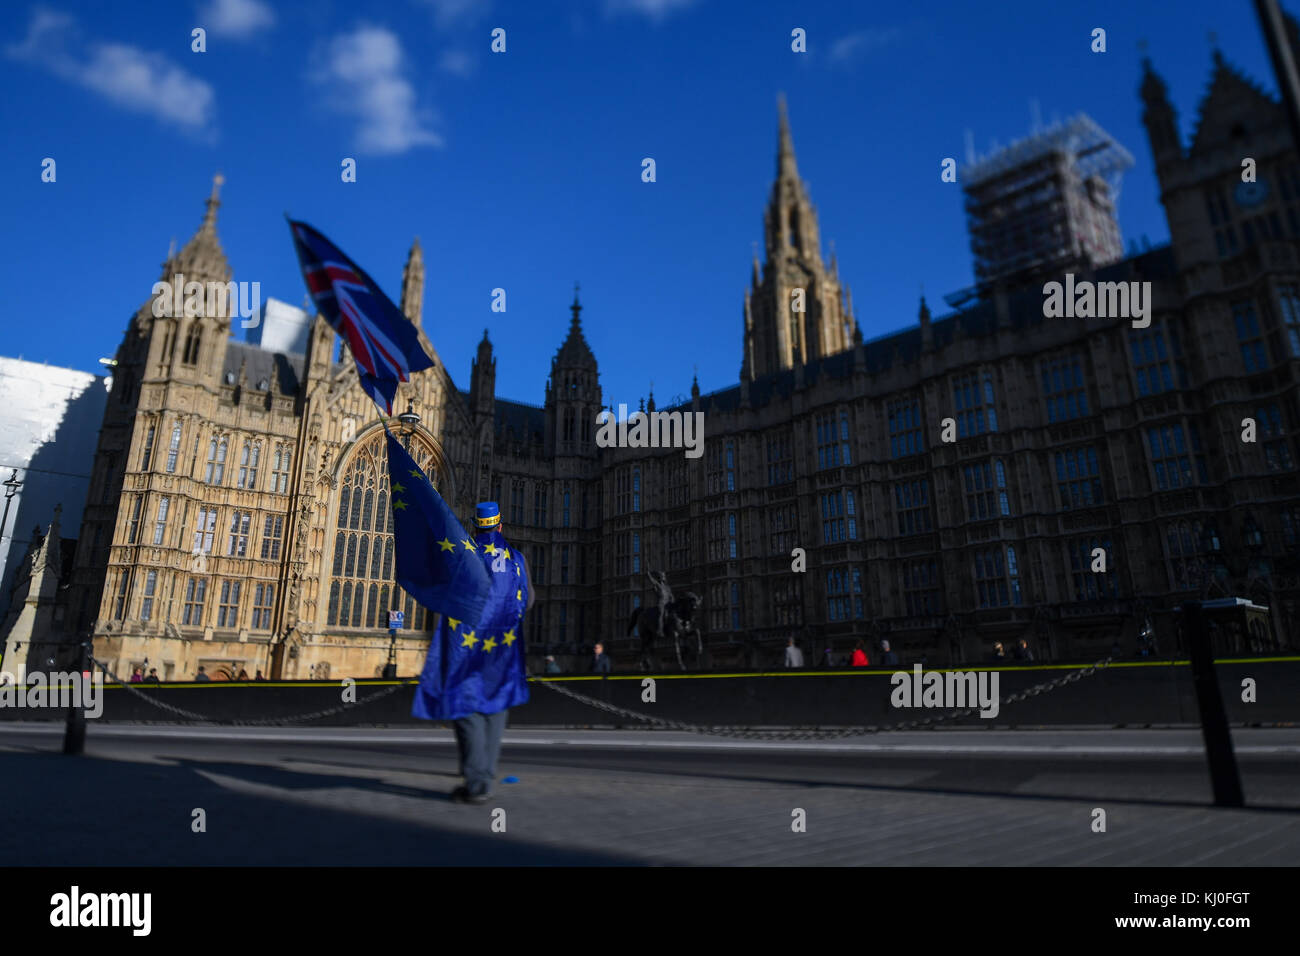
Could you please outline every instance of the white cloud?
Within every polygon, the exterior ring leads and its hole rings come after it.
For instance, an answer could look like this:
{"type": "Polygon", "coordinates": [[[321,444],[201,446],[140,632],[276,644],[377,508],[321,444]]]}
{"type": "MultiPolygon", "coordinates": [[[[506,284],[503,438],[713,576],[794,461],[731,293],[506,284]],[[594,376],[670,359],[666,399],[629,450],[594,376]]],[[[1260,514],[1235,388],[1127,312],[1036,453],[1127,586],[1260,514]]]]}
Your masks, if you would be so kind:
{"type": "Polygon", "coordinates": [[[207,82],[192,75],[161,54],[126,44],[107,42],[89,42],[83,39],[73,16],[56,11],[39,8],[33,15],[26,37],[22,43],[7,47],[6,52],[11,58],[30,63],[59,77],[89,90],[125,109],[150,115],[194,133],[209,130],[214,118],[215,93],[207,82]]]}
{"type": "Polygon", "coordinates": [[[830,62],[842,64],[847,63],[866,53],[886,47],[898,41],[901,37],[901,31],[897,28],[862,30],[841,38],[833,43],[829,56],[830,62]]]}
{"type": "Polygon", "coordinates": [[[450,29],[470,25],[486,14],[490,9],[490,0],[424,0],[433,9],[435,22],[440,29],[450,29]]]}
{"type": "Polygon", "coordinates": [[[404,59],[400,42],[395,34],[383,27],[360,27],[354,31],[334,37],[318,55],[313,77],[325,90],[329,107],[358,120],[357,147],[360,151],[376,154],[398,154],[420,146],[442,147],[443,139],[431,129],[432,117],[430,110],[419,108],[414,88],[404,75],[404,59]]]}
{"type": "Polygon", "coordinates": [[[214,35],[245,38],[264,28],[269,28],[275,23],[275,16],[270,7],[258,0],[212,0],[200,11],[198,24],[214,35]]]}
{"type": "Polygon", "coordinates": [[[451,50],[442,54],[439,60],[438,69],[446,73],[458,76],[465,77],[472,75],[475,69],[475,61],[472,55],[464,51],[456,50],[451,50]]]}
{"type": "Polygon", "coordinates": [[[605,9],[608,14],[621,14],[628,13],[641,15],[656,21],[660,21],[672,14],[695,5],[698,0],[605,0],[605,9]]]}

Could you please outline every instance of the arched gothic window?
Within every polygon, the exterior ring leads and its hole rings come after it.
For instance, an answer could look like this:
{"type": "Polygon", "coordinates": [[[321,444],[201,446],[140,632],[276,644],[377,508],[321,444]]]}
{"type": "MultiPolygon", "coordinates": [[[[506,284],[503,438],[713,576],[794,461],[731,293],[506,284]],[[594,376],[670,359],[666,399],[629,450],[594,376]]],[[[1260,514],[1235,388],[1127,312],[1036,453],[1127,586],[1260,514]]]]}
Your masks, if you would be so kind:
{"type": "Polygon", "coordinates": [[[196,321],[191,326],[185,342],[182,363],[188,366],[193,366],[198,363],[201,340],[201,330],[199,325],[196,321]]]}
{"type": "MultiPolygon", "coordinates": [[[[416,603],[393,581],[395,553],[388,470],[383,431],[363,440],[344,469],[339,488],[326,624],[331,627],[388,629],[388,610],[404,610],[403,628],[426,632],[434,616],[416,603]]],[[[417,436],[411,439],[410,453],[418,465],[437,485],[437,454],[417,436]]]]}

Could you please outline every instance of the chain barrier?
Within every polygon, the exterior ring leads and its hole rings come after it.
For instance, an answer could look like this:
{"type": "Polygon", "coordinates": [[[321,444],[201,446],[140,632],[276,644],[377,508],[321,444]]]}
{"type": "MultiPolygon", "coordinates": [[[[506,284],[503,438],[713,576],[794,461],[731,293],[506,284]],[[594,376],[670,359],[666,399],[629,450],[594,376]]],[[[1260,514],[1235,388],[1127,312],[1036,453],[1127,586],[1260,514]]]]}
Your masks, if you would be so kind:
{"type": "MultiPolygon", "coordinates": [[[[768,731],[722,725],[698,725],[649,715],[610,704],[561,686],[551,681],[540,681],[543,685],[560,694],[608,713],[631,718],[664,728],[706,735],[771,741],[833,739],[918,729],[971,715],[979,711],[978,707],[961,708],[950,713],[905,721],[898,724],[882,726],[871,725],[823,730],[810,729],[781,731],[768,731]]],[[[1077,681],[1111,664],[1114,657],[1106,657],[1090,666],[1012,694],[1000,701],[1002,705],[1015,703],[1077,681]]]]}
{"type": "MultiPolygon", "coordinates": [[[[661,728],[713,736],[771,741],[834,739],[919,729],[979,713],[979,707],[960,708],[949,713],[914,719],[891,725],[865,725],[828,730],[808,729],[782,731],[762,730],[724,725],[699,725],[650,715],[611,704],[577,692],[549,680],[538,681],[550,690],[604,712],[644,722],[661,728]]],[[[291,717],[222,721],[161,701],[111,674],[102,661],[90,658],[106,677],[155,707],[193,721],[229,723],[238,726],[275,726],[316,720],[382,699],[402,689],[407,682],[401,682],[357,701],[291,717]]],[[[1003,706],[1028,699],[1089,676],[1112,663],[1113,657],[1106,657],[1089,666],[1012,694],[999,702],[1003,706]]]]}
{"type": "Polygon", "coordinates": [[[92,657],[91,661],[102,671],[106,678],[119,684],[132,693],[156,707],[190,720],[217,723],[226,723],[238,726],[272,726],[296,723],[319,719],[370,703],[391,695],[405,687],[407,682],[401,682],[354,702],[345,702],[339,705],[297,716],[259,719],[234,719],[227,721],[218,720],[159,700],[111,674],[102,662],[92,657]]]}

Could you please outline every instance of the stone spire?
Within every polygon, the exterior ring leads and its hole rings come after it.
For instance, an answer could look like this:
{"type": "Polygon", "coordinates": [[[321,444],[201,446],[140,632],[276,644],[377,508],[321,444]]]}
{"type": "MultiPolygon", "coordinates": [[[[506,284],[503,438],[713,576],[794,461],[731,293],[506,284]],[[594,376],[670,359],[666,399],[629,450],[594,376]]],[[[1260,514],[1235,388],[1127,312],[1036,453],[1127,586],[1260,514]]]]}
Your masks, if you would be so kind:
{"type": "Polygon", "coordinates": [[[425,276],[425,270],[421,246],[417,236],[413,241],[403,273],[401,297],[401,311],[412,323],[418,326],[422,325],[422,306],[425,276]]]}
{"type": "Polygon", "coordinates": [[[851,325],[844,312],[837,264],[829,271],[822,257],[817,214],[798,171],[784,97],[779,102],[777,173],[764,215],[766,261],[760,276],[756,260],[753,266],[746,315],[745,338],[742,356],[742,378],[752,379],[851,348],[851,325]]]}
{"type": "Polygon", "coordinates": [[[769,264],[783,252],[791,252],[802,258],[815,258],[821,269],[820,243],[816,215],[810,202],[805,184],[799,176],[784,98],[779,99],[779,120],[777,174],[765,220],[766,245],[769,264]]]}
{"type": "Polygon", "coordinates": [[[1171,159],[1181,156],[1182,148],[1177,127],[1177,114],[1169,100],[1167,87],[1164,81],[1154,70],[1150,58],[1143,57],[1143,79],[1140,89],[1140,95],[1144,105],[1143,122],[1146,127],[1153,154],[1158,166],[1171,159]]]}
{"type": "Polygon", "coordinates": [[[778,179],[790,179],[798,182],[798,173],[793,143],[788,119],[786,101],[783,93],[778,98],[778,106],[779,118],[777,172],[778,179]]]}
{"type": "Polygon", "coordinates": [[[471,406],[475,413],[492,414],[495,402],[495,361],[488,331],[485,327],[483,338],[478,346],[476,357],[472,362],[470,392],[471,406]]]}
{"type": "Polygon", "coordinates": [[[38,526],[34,529],[27,553],[14,580],[10,606],[4,621],[0,623],[0,637],[5,643],[4,670],[14,674],[19,683],[24,682],[33,640],[60,641],[63,637],[55,618],[59,584],[62,573],[62,550],[60,528],[62,505],[58,504],[54,511],[54,516],[47,532],[42,536],[38,526]]]}
{"type": "Polygon", "coordinates": [[[571,308],[571,321],[567,336],[553,361],[553,369],[564,368],[586,368],[595,369],[596,361],[584,336],[581,324],[580,314],[583,308],[579,300],[579,285],[575,282],[574,298],[571,308]]]}
{"type": "Polygon", "coordinates": [[[220,172],[214,175],[211,193],[205,203],[205,213],[198,230],[178,253],[169,256],[164,268],[162,281],[171,281],[174,275],[183,273],[186,282],[229,281],[232,273],[216,232],[217,211],[220,205],[219,190],[225,179],[220,172]]]}
{"type": "Polygon", "coordinates": [[[597,449],[592,440],[591,422],[602,405],[597,362],[584,336],[580,318],[582,307],[579,297],[579,284],[575,282],[570,324],[567,336],[553,358],[546,391],[546,445],[548,453],[593,455],[597,449]]]}
{"type": "Polygon", "coordinates": [[[933,347],[933,333],[931,323],[931,314],[923,294],[920,299],[919,316],[919,320],[923,349],[929,352],[933,347]]]}

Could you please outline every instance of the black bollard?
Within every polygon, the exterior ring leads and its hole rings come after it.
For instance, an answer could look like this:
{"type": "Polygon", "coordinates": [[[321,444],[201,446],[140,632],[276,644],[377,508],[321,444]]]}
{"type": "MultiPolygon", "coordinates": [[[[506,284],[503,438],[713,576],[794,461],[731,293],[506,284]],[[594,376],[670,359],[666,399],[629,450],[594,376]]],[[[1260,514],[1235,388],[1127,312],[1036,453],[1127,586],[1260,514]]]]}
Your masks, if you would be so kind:
{"type": "Polygon", "coordinates": [[[1244,807],[1244,798],[1224,705],[1215,669],[1213,652],[1200,601],[1183,602],[1182,624],[1187,641],[1203,736],[1216,806],[1229,807],[1244,807]]]}
{"type": "MultiPolygon", "coordinates": [[[[65,729],[65,736],[63,746],[63,755],[80,755],[84,753],[86,733],[85,701],[83,695],[82,706],[78,706],[74,703],[69,709],[65,729]]],[[[83,680],[83,675],[90,665],[90,644],[88,639],[80,642],[80,652],[78,656],[78,667],[75,680],[83,680]]]]}

